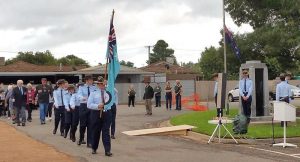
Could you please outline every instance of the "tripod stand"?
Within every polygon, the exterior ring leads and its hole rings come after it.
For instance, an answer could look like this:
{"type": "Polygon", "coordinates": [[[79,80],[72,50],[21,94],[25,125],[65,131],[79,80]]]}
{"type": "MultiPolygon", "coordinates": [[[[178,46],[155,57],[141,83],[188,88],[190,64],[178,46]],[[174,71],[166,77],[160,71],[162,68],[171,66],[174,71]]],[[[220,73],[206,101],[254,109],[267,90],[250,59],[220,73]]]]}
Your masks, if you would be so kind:
{"type": "Polygon", "coordinates": [[[219,144],[221,141],[221,128],[223,127],[226,131],[226,133],[224,137],[222,138],[225,138],[227,134],[229,134],[233,140],[234,140],[237,145],[238,143],[232,135],[225,126],[222,122],[222,119],[221,114],[220,112],[219,117],[218,123],[211,136],[208,142],[208,145],[212,140],[213,142],[213,138],[217,135],[216,134],[218,130],[218,134],[219,144]]]}

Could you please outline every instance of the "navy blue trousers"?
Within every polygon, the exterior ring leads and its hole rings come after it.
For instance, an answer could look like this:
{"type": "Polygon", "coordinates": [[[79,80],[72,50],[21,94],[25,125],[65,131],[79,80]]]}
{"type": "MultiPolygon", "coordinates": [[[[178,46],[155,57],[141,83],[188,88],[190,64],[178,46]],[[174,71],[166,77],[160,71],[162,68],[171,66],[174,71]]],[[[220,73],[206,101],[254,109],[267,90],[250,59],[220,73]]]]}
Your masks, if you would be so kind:
{"type": "Polygon", "coordinates": [[[84,139],[84,135],[87,128],[87,144],[91,144],[91,132],[89,120],[90,120],[90,111],[87,107],[87,104],[83,103],[81,103],[79,108],[79,112],[80,128],[80,140],[83,141],[84,139]]]}
{"type": "Polygon", "coordinates": [[[176,110],[181,110],[181,95],[176,95],[176,110]]]}
{"type": "Polygon", "coordinates": [[[249,118],[251,114],[251,110],[252,96],[249,96],[248,100],[246,101],[245,102],[241,96],[241,99],[243,110],[244,115],[249,118]]]}
{"type": "Polygon", "coordinates": [[[111,135],[115,136],[113,135],[115,135],[116,121],[116,117],[117,109],[116,104],[113,104],[111,107],[112,118],[111,125],[111,135]]]}
{"type": "Polygon", "coordinates": [[[72,122],[72,114],[71,110],[69,111],[65,110],[65,134],[67,135],[70,129],[72,122]]]}
{"type": "Polygon", "coordinates": [[[63,133],[64,131],[65,115],[64,110],[65,112],[65,107],[63,106],[59,106],[59,107],[54,109],[55,111],[55,128],[54,128],[56,131],[60,122],[60,132],[63,133]]]}
{"type": "Polygon", "coordinates": [[[110,152],[111,150],[110,128],[111,124],[112,117],[112,113],[111,110],[105,111],[107,112],[102,112],[102,118],[100,118],[100,111],[98,110],[91,110],[91,122],[92,138],[92,148],[93,150],[97,150],[98,148],[101,132],[102,134],[102,140],[105,152],[110,152]]]}

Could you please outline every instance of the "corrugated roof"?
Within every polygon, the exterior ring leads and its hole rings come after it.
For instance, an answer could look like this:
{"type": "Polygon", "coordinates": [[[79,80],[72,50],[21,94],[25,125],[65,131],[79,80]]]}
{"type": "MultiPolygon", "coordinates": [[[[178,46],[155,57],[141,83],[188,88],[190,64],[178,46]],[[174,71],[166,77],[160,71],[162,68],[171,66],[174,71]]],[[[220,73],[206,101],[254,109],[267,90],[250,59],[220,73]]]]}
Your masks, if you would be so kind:
{"type": "Polygon", "coordinates": [[[195,74],[196,72],[189,68],[178,66],[180,65],[174,65],[169,63],[165,61],[161,61],[159,62],[150,64],[150,65],[144,67],[138,68],[145,71],[146,71],[158,73],[164,73],[181,74],[195,74]],[[167,68],[168,66],[168,70],[167,68]]]}
{"type": "MultiPolygon", "coordinates": [[[[105,72],[105,65],[99,65],[97,66],[91,67],[83,69],[78,70],[77,73],[90,74],[104,74],[105,72]]],[[[141,70],[142,69],[134,68],[130,67],[121,65],[120,67],[120,71],[119,74],[154,74],[153,72],[149,72],[141,70]]]]}

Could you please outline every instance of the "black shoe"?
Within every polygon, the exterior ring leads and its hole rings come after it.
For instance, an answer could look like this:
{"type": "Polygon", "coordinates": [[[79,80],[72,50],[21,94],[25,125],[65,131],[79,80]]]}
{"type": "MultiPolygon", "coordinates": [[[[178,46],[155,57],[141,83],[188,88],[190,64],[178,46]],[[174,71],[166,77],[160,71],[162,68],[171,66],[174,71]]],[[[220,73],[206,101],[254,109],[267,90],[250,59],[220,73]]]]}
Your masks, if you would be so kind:
{"type": "Polygon", "coordinates": [[[32,122],[32,119],[28,118],[30,119],[27,119],[28,122],[32,122]]]}
{"type": "Polygon", "coordinates": [[[65,139],[67,137],[67,133],[65,131],[64,136],[65,139]]]}
{"type": "Polygon", "coordinates": [[[56,131],[58,130],[54,129],[53,132],[53,134],[56,134],[56,131]]]}
{"type": "Polygon", "coordinates": [[[64,136],[64,133],[61,132],[61,136],[64,136]]]}
{"type": "Polygon", "coordinates": [[[82,144],[82,141],[80,139],[77,144],[80,145],[82,144]]]}
{"type": "Polygon", "coordinates": [[[76,137],[72,137],[72,142],[75,142],[76,141],[76,137]]]}
{"type": "Polygon", "coordinates": [[[105,156],[111,157],[113,154],[111,152],[107,152],[106,151],[105,156]]]}
{"type": "Polygon", "coordinates": [[[91,148],[93,146],[91,144],[87,144],[87,148],[91,148]]]}
{"type": "Polygon", "coordinates": [[[22,123],[22,126],[25,126],[25,123],[22,123]]]}
{"type": "Polygon", "coordinates": [[[149,113],[149,115],[152,115],[152,113],[149,113]]]}
{"type": "Polygon", "coordinates": [[[112,134],[111,139],[115,139],[115,136],[113,135],[112,134]]]}
{"type": "Polygon", "coordinates": [[[17,123],[17,126],[20,126],[20,123],[17,123]]]}
{"type": "Polygon", "coordinates": [[[15,120],[14,122],[13,120],[12,124],[16,124],[15,120]]]}
{"type": "Polygon", "coordinates": [[[92,154],[96,154],[97,153],[96,150],[92,149],[92,154]]]}
{"type": "Polygon", "coordinates": [[[86,144],[86,142],[84,140],[80,143],[82,144],[86,144]]]}

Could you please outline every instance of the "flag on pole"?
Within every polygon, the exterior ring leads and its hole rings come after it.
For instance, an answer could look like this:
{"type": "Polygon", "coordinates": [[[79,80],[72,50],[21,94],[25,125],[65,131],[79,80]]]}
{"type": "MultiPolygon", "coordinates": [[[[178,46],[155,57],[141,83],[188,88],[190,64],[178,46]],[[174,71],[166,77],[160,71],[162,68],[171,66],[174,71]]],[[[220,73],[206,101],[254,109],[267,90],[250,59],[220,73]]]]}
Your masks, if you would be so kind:
{"type": "Polygon", "coordinates": [[[238,48],[236,43],[233,37],[232,31],[231,33],[225,25],[225,39],[228,44],[230,44],[230,45],[236,56],[239,61],[241,62],[241,56],[240,49],[238,48]]]}
{"type": "Polygon", "coordinates": [[[107,87],[106,91],[107,91],[111,94],[111,98],[110,102],[106,103],[104,107],[105,110],[110,109],[110,108],[115,102],[115,92],[114,90],[115,86],[115,82],[118,74],[120,70],[120,66],[117,53],[117,47],[116,36],[114,27],[113,22],[114,14],[114,10],[111,19],[109,32],[108,41],[107,51],[106,55],[108,62],[108,76],[107,87]]]}

